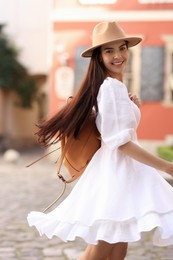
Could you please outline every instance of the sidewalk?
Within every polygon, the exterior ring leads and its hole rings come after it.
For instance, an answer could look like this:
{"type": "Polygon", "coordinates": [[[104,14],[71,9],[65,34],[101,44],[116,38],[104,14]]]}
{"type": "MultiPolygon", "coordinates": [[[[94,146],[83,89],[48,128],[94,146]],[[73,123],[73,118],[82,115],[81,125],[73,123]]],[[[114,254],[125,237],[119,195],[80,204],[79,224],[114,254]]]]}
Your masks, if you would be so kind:
{"type": "MultiPolygon", "coordinates": [[[[28,213],[32,210],[42,211],[47,206],[58,196],[62,187],[61,183],[56,176],[56,166],[51,162],[46,159],[44,159],[36,164],[29,168],[25,168],[25,165],[40,156],[40,151],[34,151],[24,152],[17,164],[10,164],[5,162],[1,155],[0,160],[0,181],[1,185],[0,192],[1,196],[0,213],[0,260],[76,260],[84,249],[86,245],[83,241],[79,240],[75,242],[65,243],[55,237],[51,240],[44,237],[40,237],[38,233],[35,229],[28,226],[26,219],[28,213]]],[[[140,242],[130,244],[128,254],[125,260],[173,260],[173,246],[164,248],[154,247],[153,246],[150,240],[150,234],[143,236],[140,242]]],[[[69,185],[63,198],[68,194],[73,185],[69,185]]]]}

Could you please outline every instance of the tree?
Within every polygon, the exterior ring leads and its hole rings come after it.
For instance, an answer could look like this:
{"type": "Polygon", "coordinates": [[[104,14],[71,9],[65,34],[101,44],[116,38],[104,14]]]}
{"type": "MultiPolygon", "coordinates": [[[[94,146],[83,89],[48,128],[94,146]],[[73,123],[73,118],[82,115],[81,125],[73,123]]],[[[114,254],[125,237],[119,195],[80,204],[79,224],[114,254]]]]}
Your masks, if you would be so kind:
{"type": "Polygon", "coordinates": [[[19,52],[16,47],[5,34],[3,31],[4,25],[0,25],[0,88],[4,90],[4,91],[11,90],[9,89],[16,91],[16,92],[20,98],[20,105],[24,108],[31,108],[35,95],[37,91],[37,85],[35,80],[29,73],[26,67],[19,62],[18,59],[19,52]]]}

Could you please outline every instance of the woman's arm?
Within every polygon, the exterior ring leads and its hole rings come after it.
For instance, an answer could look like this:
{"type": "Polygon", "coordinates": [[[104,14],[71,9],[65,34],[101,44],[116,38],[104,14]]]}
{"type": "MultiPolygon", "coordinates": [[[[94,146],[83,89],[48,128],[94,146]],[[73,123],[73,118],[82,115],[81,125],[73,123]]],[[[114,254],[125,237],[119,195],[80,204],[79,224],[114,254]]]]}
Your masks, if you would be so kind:
{"type": "Polygon", "coordinates": [[[131,141],[119,147],[118,149],[125,154],[142,163],[157,169],[165,172],[173,176],[173,164],[169,162],[155,156],[145,150],[136,144],[131,141]]]}

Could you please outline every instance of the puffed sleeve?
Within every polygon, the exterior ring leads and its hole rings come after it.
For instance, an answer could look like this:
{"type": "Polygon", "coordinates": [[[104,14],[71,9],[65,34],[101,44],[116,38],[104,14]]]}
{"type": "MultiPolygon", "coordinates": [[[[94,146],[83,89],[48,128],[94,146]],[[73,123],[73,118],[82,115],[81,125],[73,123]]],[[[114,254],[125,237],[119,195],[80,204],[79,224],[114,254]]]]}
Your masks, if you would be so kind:
{"type": "Polygon", "coordinates": [[[98,105],[98,114],[96,120],[97,127],[101,134],[102,141],[112,149],[115,149],[124,144],[132,140],[136,137],[136,130],[137,126],[136,119],[134,113],[132,101],[130,99],[126,88],[124,84],[117,80],[111,78],[107,78],[103,83],[100,88],[97,99],[98,105]]]}

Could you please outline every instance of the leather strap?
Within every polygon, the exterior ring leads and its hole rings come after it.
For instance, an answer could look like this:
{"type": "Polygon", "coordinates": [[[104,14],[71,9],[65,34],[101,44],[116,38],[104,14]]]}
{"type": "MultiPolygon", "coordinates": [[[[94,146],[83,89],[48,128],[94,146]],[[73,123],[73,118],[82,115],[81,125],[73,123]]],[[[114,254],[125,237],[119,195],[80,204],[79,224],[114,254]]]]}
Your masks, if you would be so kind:
{"type": "Polygon", "coordinates": [[[59,147],[51,151],[43,156],[39,158],[27,165],[25,166],[28,167],[29,167],[41,160],[54,152],[60,149],[62,147],[59,147]]]}
{"type": "Polygon", "coordinates": [[[70,136],[65,144],[65,139],[63,139],[61,140],[63,147],[62,152],[61,150],[61,155],[58,162],[57,171],[57,175],[63,182],[70,183],[74,181],[74,179],[75,179],[79,176],[81,175],[79,174],[80,175],[76,174],[76,176],[71,178],[67,180],[60,174],[60,172],[65,156],[68,150],[71,146],[75,140],[73,139],[75,138],[70,138],[70,136]]]}
{"type": "Polygon", "coordinates": [[[44,213],[50,209],[63,195],[66,189],[66,182],[64,182],[64,186],[62,191],[60,195],[47,207],[43,210],[43,214],[44,213]]]}

